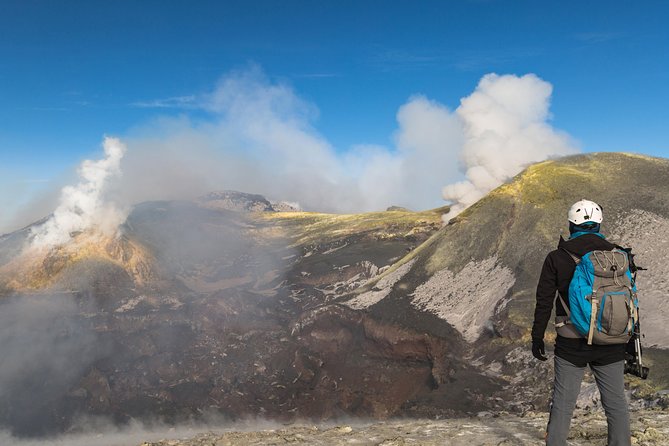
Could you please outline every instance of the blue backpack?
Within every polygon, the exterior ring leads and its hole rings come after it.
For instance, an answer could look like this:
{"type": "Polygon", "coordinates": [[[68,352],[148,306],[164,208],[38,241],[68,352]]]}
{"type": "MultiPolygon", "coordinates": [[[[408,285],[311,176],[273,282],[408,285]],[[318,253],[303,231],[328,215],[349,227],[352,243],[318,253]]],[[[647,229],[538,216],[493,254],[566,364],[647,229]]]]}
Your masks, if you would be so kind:
{"type": "Polygon", "coordinates": [[[636,294],[637,289],[630,271],[630,262],[626,250],[616,248],[610,251],[598,250],[589,252],[580,258],[567,251],[577,265],[569,287],[569,306],[566,305],[561,295],[560,299],[569,317],[567,322],[573,326],[579,334],[586,338],[589,344],[625,344],[630,340],[634,326],[638,321],[638,300],[636,294]]]}

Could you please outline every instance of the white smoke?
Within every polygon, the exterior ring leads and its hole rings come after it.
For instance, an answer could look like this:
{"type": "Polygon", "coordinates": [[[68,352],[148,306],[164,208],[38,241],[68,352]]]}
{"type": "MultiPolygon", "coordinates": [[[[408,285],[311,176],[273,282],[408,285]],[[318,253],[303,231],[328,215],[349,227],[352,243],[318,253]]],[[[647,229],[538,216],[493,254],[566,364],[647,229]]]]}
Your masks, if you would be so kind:
{"type": "Polygon", "coordinates": [[[126,149],[118,138],[105,137],[103,144],[105,158],[97,161],[85,160],[78,170],[81,181],[73,186],[67,186],[62,189],[58,206],[46,222],[32,231],[32,246],[39,247],[49,247],[63,244],[69,241],[73,234],[90,229],[109,234],[114,232],[123,221],[127,215],[114,204],[105,200],[105,190],[111,178],[120,174],[120,164],[126,149]]]}
{"type": "Polygon", "coordinates": [[[452,203],[450,218],[523,169],[528,164],[575,151],[567,135],[554,130],[548,122],[551,85],[532,74],[522,76],[489,74],[483,77],[474,92],[463,99],[455,112],[438,102],[421,95],[411,97],[397,112],[397,127],[390,146],[364,142],[349,148],[335,148],[316,128],[318,108],[300,97],[289,85],[269,79],[258,66],[225,75],[211,92],[193,96],[188,108],[177,116],[164,116],[138,127],[123,138],[129,149],[121,161],[124,150],[118,141],[110,139],[105,142],[110,151],[105,159],[88,165],[97,174],[84,174],[78,186],[65,188],[57,211],[36,236],[36,242],[51,245],[67,241],[72,233],[97,224],[105,224],[108,229],[121,221],[124,214],[109,204],[103,191],[110,179],[122,168],[124,180],[116,185],[117,197],[125,208],[146,200],[190,199],[213,190],[230,189],[262,194],[272,201],[298,201],[304,210],[330,212],[355,212],[380,210],[392,205],[423,209],[441,206],[444,198],[452,203]],[[110,218],[98,218],[107,212],[110,218]]]}
{"type": "Polygon", "coordinates": [[[123,164],[125,196],[135,200],[187,198],[216,189],[232,189],[262,194],[275,201],[298,201],[303,209],[330,212],[354,212],[380,210],[392,205],[421,209],[440,206],[443,202],[440,193],[444,181],[458,174],[456,158],[462,143],[460,119],[444,106],[421,96],[415,97],[399,108],[397,115],[398,128],[394,136],[394,146],[362,143],[345,150],[338,150],[314,127],[319,114],[316,107],[300,98],[289,85],[271,82],[257,66],[246,70],[233,72],[221,80],[214,91],[198,98],[201,108],[210,112],[212,120],[196,121],[183,117],[162,119],[141,130],[134,137],[124,138],[130,148],[123,164]]]}
{"type": "Polygon", "coordinates": [[[553,129],[548,122],[552,85],[533,74],[522,76],[489,74],[482,78],[474,92],[463,99],[455,111],[422,95],[414,96],[399,108],[393,146],[361,143],[345,151],[336,149],[316,130],[317,108],[299,97],[289,85],[271,82],[257,66],[246,70],[236,71],[223,78],[214,91],[199,98],[200,107],[213,114],[214,120],[195,122],[181,118],[163,121],[146,137],[130,141],[129,167],[124,167],[129,195],[137,197],[137,189],[147,193],[160,184],[160,193],[183,194],[191,186],[201,194],[212,188],[227,188],[263,194],[274,200],[297,201],[307,210],[350,212],[377,210],[396,205],[419,209],[440,206],[444,198],[452,203],[449,219],[532,163],[576,151],[568,136],[553,129]],[[132,185],[133,180],[143,182],[142,187],[132,185]],[[133,163],[141,156],[144,162],[133,163]]]}
{"type": "Polygon", "coordinates": [[[467,180],[451,184],[443,188],[443,197],[453,202],[450,212],[443,217],[446,222],[495,188],[520,172],[527,165],[553,157],[575,153],[577,150],[567,135],[554,129],[548,124],[550,99],[553,85],[532,74],[521,76],[488,74],[481,79],[474,93],[461,100],[461,104],[456,111],[462,122],[465,140],[460,154],[467,180]]]}
{"type": "Polygon", "coordinates": [[[296,201],[308,209],[330,211],[341,210],[332,203],[352,203],[350,209],[360,208],[359,194],[352,194],[352,178],[348,177],[333,146],[313,128],[312,122],[318,117],[314,106],[302,100],[286,85],[270,82],[258,67],[252,67],[247,70],[234,72],[222,79],[213,91],[198,98],[200,108],[210,113],[207,120],[192,120],[184,117],[160,119],[125,140],[130,148],[123,162],[124,179],[121,192],[130,200],[190,198],[217,189],[232,189],[261,194],[275,201],[296,201]]]}

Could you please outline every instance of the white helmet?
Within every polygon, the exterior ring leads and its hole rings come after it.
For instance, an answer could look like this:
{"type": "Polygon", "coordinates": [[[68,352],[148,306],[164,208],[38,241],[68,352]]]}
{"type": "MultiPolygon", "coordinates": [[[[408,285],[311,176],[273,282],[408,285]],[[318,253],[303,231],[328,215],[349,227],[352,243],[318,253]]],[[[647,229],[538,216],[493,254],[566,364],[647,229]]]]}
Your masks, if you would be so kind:
{"type": "Polygon", "coordinates": [[[601,223],[603,219],[603,216],[601,208],[597,203],[583,199],[573,204],[568,213],[568,220],[576,225],[579,225],[589,221],[597,223],[601,223]]]}

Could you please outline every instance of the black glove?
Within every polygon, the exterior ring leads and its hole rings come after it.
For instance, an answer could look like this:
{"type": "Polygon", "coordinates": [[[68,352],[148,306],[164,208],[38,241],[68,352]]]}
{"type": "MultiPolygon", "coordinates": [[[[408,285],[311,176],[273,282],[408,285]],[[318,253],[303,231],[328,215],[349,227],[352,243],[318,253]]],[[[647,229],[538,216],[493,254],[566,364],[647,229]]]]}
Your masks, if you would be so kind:
{"type": "Polygon", "coordinates": [[[545,355],[545,346],[543,340],[533,340],[532,343],[532,352],[533,356],[539,360],[544,361],[545,361],[549,358],[545,355]]]}

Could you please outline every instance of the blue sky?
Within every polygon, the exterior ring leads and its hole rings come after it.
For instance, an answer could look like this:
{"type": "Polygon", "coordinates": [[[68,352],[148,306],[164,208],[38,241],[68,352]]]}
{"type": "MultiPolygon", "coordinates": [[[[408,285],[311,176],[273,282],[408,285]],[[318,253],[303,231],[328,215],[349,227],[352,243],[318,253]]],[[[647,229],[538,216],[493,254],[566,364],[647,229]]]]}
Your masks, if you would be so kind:
{"type": "Polygon", "coordinates": [[[396,130],[398,108],[419,93],[454,110],[476,87],[483,75],[491,73],[524,75],[531,72],[553,85],[551,104],[552,126],[570,134],[584,151],[630,151],[669,157],[666,106],[669,102],[668,2],[594,1],[547,2],[514,0],[442,1],[68,1],[0,0],[0,172],[5,178],[0,186],[18,191],[1,204],[14,207],[34,197],[36,191],[64,175],[86,157],[99,156],[101,139],[105,134],[125,137],[159,116],[184,116],[206,120],[208,112],[191,106],[192,99],[213,91],[218,81],[228,73],[251,65],[260,67],[270,81],[290,86],[298,97],[318,110],[312,128],[341,153],[356,145],[389,145],[396,130]]]}

